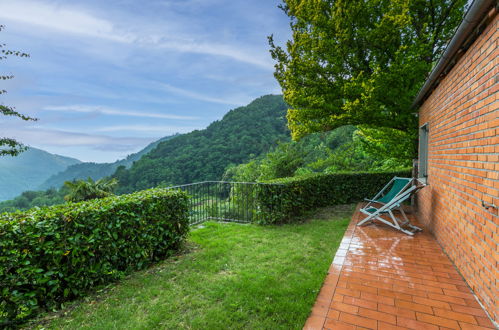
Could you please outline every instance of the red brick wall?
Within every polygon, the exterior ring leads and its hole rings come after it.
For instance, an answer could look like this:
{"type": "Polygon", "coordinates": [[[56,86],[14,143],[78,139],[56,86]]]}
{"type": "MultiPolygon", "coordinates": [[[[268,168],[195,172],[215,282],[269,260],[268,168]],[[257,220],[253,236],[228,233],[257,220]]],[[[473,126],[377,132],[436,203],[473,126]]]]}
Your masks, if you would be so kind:
{"type": "Polygon", "coordinates": [[[497,209],[486,209],[482,207],[482,200],[499,206],[499,110],[498,93],[499,85],[498,16],[496,13],[491,22],[470,48],[466,52],[420,108],[420,124],[429,123],[429,157],[428,186],[418,193],[419,219],[430,229],[486,309],[495,321],[499,322],[499,264],[499,218],[497,209]]]}

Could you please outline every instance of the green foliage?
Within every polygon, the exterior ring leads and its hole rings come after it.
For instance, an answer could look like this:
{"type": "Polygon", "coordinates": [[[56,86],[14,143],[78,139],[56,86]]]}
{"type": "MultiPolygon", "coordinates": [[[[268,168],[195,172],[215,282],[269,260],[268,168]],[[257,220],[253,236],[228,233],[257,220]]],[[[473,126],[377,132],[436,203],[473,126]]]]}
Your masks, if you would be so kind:
{"type": "Polygon", "coordinates": [[[243,181],[260,181],[293,176],[304,167],[317,160],[326,158],[331,151],[351,141],[353,132],[356,130],[354,126],[346,126],[327,133],[312,134],[297,142],[293,141],[280,144],[270,152],[250,161],[250,162],[236,166],[229,167],[224,174],[224,180],[243,181]]]}
{"type": "Polygon", "coordinates": [[[413,114],[411,104],[434,62],[440,55],[462,18],[466,0],[373,0],[361,1],[339,0],[283,0],[282,8],[291,20],[292,40],[283,48],[275,45],[271,36],[269,39],[273,58],[277,61],[275,75],[283,90],[285,100],[292,107],[288,112],[288,119],[293,139],[299,139],[312,132],[327,131],[343,125],[366,125],[377,128],[385,127],[411,133],[417,129],[417,119],[413,114]]]}
{"type": "Polygon", "coordinates": [[[179,246],[188,231],[188,198],[183,192],[153,189],[124,196],[107,198],[78,203],[71,203],[45,208],[33,209],[27,212],[6,213],[0,214],[0,310],[0,328],[3,322],[16,322],[32,315],[40,308],[50,309],[59,307],[61,303],[83,295],[92,287],[118,279],[133,270],[141,269],[154,262],[162,259],[179,246]]]}
{"type": "Polygon", "coordinates": [[[69,193],[69,189],[66,187],[61,187],[59,190],[52,188],[45,191],[25,191],[19,196],[11,200],[0,202],[0,213],[5,212],[14,212],[18,210],[27,210],[36,207],[48,206],[65,203],[64,196],[69,193]]]}
{"type": "Polygon", "coordinates": [[[376,134],[379,130],[359,130],[353,126],[344,126],[329,132],[311,134],[297,142],[293,141],[281,144],[274,150],[262,156],[247,163],[228,168],[224,176],[224,180],[243,181],[263,181],[285,177],[300,176],[315,173],[332,173],[345,171],[352,172],[360,171],[395,170],[411,166],[410,150],[410,145],[398,143],[396,139],[400,136],[395,134],[392,140],[376,134]],[[383,149],[383,153],[378,149],[383,149]]]}
{"type": "Polygon", "coordinates": [[[406,132],[390,128],[372,128],[364,126],[360,126],[358,133],[359,140],[362,144],[362,147],[368,154],[375,155],[379,158],[387,160],[392,162],[397,160],[404,163],[405,167],[409,166],[412,161],[417,154],[417,131],[406,132]]]}
{"type": "MultiPolygon", "coordinates": [[[[0,156],[8,155],[15,156],[27,149],[19,142],[12,138],[0,137],[0,156]]],[[[36,119],[22,114],[16,111],[14,107],[7,106],[0,103],[0,115],[10,116],[17,117],[25,121],[36,120],[36,119]]],[[[9,56],[24,57],[29,57],[29,55],[23,52],[6,49],[6,44],[0,43],[0,60],[6,60],[9,56]]],[[[0,80],[9,80],[15,77],[12,75],[4,75],[0,74],[0,80]]],[[[0,95],[7,93],[7,90],[0,89],[0,95]]],[[[0,25],[0,32],[4,29],[4,25],[0,25]]]]}
{"type": "Polygon", "coordinates": [[[89,177],[86,181],[82,180],[74,181],[66,181],[65,186],[69,188],[69,193],[63,198],[66,200],[72,202],[78,202],[90,200],[92,199],[108,197],[112,195],[118,183],[118,181],[114,178],[112,179],[106,178],[95,181],[89,177]]]}
{"type": "Polygon", "coordinates": [[[152,187],[160,185],[164,186],[210,180],[219,180],[228,166],[232,164],[239,164],[247,161],[252,157],[267,152],[280,141],[289,140],[289,132],[286,127],[285,115],[287,107],[281,96],[268,95],[257,99],[247,106],[233,110],[226,114],[222,120],[214,122],[206,129],[192,132],[161,143],[156,148],[136,162],[129,170],[121,169],[115,173],[114,177],[118,179],[120,183],[117,192],[124,193],[152,187]]]}
{"type": "Polygon", "coordinates": [[[353,140],[329,152],[328,153],[325,158],[318,159],[297,171],[296,175],[299,176],[314,173],[332,173],[348,171],[351,172],[357,172],[377,170],[383,160],[377,157],[368,153],[363,150],[362,146],[359,142],[357,135],[353,135],[353,140]]]}
{"type": "Polygon", "coordinates": [[[261,185],[256,193],[256,199],[263,216],[258,217],[263,224],[277,224],[295,221],[299,216],[318,207],[337,205],[359,202],[365,198],[371,198],[395,176],[404,177],[411,177],[411,170],[394,172],[337,173],[329,174],[315,174],[301,177],[283,178],[271,181],[267,183],[277,183],[281,185],[261,185]]]}

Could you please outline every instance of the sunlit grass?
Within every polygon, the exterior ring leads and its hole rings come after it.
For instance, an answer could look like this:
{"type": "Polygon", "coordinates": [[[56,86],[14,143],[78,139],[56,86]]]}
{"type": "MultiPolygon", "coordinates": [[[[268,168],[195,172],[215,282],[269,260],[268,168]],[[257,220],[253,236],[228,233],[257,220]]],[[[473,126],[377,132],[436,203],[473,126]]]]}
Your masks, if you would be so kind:
{"type": "Polygon", "coordinates": [[[169,259],[146,271],[135,273],[105,292],[94,295],[57,314],[47,317],[35,327],[75,329],[234,329],[301,329],[308,315],[353,211],[351,207],[326,208],[310,216],[306,223],[280,226],[267,226],[209,223],[191,232],[184,253],[169,259]]]}

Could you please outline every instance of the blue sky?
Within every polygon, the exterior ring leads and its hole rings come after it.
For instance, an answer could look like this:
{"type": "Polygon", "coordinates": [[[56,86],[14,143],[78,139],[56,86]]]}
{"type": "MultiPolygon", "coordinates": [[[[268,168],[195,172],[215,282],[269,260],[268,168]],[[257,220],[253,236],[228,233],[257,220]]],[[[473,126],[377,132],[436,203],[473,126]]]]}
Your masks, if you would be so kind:
{"type": "Polygon", "coordinates": [[[241,106],[262,95],[280,93],[280,88],[273,76],[273,61],[268,52],[267,35],[274,34],[278,43],[284,43],[290,36],[288,19],[278,7],[279,0],[67,0],[0,0],[0,23],[6,27],[0,34],[0,42],[7,44],[9,49],[24,50],[32,56],[28,59],[11,58],[0,62],[0,73],[16,75],[12,81],[0,82],[0,88],[9,91],[0,98],[0,103],[16,107],[18,111],[40,118],[38,122],[23,122],[19,119],[0,117],[0,135],[17,138],[28,145],[86,161],[104,162],[116,160],[139,150],[149,143],[163,136],[205,128],[210,122],[220,119],[228,110],[241,106]]]}

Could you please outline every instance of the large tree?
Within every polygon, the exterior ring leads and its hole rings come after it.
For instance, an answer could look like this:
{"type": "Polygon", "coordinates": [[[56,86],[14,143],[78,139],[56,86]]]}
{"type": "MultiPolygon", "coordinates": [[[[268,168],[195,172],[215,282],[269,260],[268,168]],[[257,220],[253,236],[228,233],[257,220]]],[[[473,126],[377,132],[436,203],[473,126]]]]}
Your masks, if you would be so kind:
{"type": "MultiPolygon", "coordinates": [[[[17,155],[26,149],[26,147],[15,139],[0,136],[0,156],[8,155],[15,156],[17,155]]],[[[26,121],[32,120],[36,120],[36,119],[22,114],[16,111],[14,107],[8,106],[0,103],[0,113],[1,115],[18,117],[19,118],[26,121]]],[[[23,52],[19,51],[10,50],[6,48],[6,44],[0,42],[0,60],[6,60],[9,56],[24,57],[29,57],[29,55],[23,52]]],[[[6,75],[0,74],[0,80],[9,80],[15,77],[11,74],[6,75]]],[[[0,95],[4,94],[8,91],[1,89],[0,88],[0,95]]],[[[0,25],[0,32],[4,29],[4,25],[0,25]]]]}
{"type": "Polygon", "coordinates": [[[291,19],[292,38],[284,48],[274,45],[273,36],[269,37],[272,57],[277,61],[275,75],[283,90],[285,100],[290,106],[287,117],[293,138],[297,140],[312,132],[330,130],[346,124],[394,129],[410,136],[416,133],[417,119],[411,106],[413,99],[462,18],[466,0],[283,0],[281,7],[291,19]]]}

